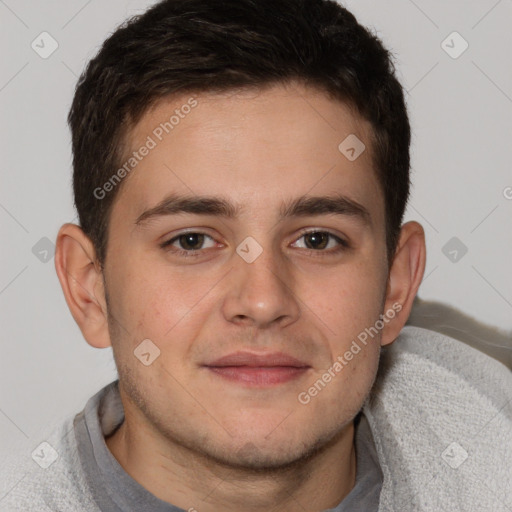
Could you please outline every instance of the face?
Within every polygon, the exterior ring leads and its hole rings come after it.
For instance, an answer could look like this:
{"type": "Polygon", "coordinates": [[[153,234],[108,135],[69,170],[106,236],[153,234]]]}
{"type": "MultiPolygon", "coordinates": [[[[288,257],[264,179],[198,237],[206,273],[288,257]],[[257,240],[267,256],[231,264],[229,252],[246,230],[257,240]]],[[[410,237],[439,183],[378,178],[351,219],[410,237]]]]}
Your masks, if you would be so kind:
{"type": "Polygon", "coordinates": [[[373,170],[368,123],[354,116],[344,104],[330,99],[320,91],[290,84],[251,92],[190,95],[160,102],[146,114],[129,135],[130,151],[138,151],[137,164],[123,182],[112,208],[104,276],[108,302],[110,335],[128,415],[163,438],[221,462],[249,467],[279,467],[301,458],[340,435],[359,410],[375,378],[380,350],[380,332],[367,337],[366,344],[356,340],[384,314],[387,272],[383,197],[373,170]],[[353,161],[337,147],[352,133],[366,145],[365,151],[353,161]],[[172,127],[161,128],[173,116],[172,127]],[[178,200],[196,198],[192,203],[178,200]]]}

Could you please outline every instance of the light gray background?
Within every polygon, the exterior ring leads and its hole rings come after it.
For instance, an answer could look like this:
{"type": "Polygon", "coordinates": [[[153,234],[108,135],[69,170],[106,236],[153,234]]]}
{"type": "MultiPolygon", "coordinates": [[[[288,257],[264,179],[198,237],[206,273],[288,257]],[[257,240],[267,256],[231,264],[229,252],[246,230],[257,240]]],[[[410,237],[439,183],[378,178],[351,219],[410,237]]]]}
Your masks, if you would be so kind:
{"type": "MultiPolygon", "coordinates": [[[[0,0],[0,106],[1,154],[0,223],[3,250],[0,268],[0,307],[2,322],[0,369],[0,457],[15,442],[32,438],[40,429],[82,409],[88,397],[116,376],[111,351],[89,348],[68,311],[55,273],[53,257],[44,263],[45,237],[54,242],[61,223],[76,220],[72,202],[70,141],[66,118],[77,78],[102,41],[126,16],[143,11],[152,1],[51,0],[37,3],[24,0],[0,0]],[[31,44],[45,30],[58,42],[59,48],[45,60],[31,48],[31,44]]],[[[410,0],[351,0],[343,2],[362,23],[373,28],[395,55],[399,78],[405,87],[413,131],[412,158],[413,191],[405,220],[419,220],[426,229],[428,254],[427,266],[419,297],[450,303],[471,316],[510,332],[512,328],[512,274],[510,267],[512,248],[512,174],[511,170],[512,120],[512,1],[410,0]],[[455,30],[470,44],[457,60],[449,56],[440,44],[455,30]],[[463,257],[459,249],[455,263],[443,253],[443,247],[455,236],[469,249],[463,257]]],[[[450,37],[447,42],[456,51],[461,44],[450,37]]]]}

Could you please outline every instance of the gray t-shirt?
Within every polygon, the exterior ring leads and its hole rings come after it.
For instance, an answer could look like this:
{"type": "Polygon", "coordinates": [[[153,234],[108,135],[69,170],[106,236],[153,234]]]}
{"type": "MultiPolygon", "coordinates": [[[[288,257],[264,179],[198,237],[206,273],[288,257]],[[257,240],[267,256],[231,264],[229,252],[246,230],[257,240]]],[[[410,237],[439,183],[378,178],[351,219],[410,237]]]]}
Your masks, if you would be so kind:
{"type": "MultiPolygon", "coordinates": [[[[185,512],[184,510],[159,499],[128,475],[109,450],[105,442],[105,437],[111,434],[121,425],[124,420],[118,386],[119,381],[114,381],[90,398],[82,412],[76,415],[74,422],[80,460],[93,496],[102,512],[185,512]],[[107,415],[111,415],[108,420],[103,419],[107,415]]],[[[370,428],[362,411],[355,419],[355,442],[357,465],[355,486],[338,506],[325,512],[377,512],[379,504],[379,499],[383,478],[370,428]]]]}

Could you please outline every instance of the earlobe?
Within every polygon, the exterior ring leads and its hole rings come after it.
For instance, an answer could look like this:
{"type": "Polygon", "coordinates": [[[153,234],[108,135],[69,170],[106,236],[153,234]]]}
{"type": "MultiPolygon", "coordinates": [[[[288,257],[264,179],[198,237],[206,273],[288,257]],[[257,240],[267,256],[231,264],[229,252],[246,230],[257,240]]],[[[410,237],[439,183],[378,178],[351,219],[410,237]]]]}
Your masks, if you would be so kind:
{"type": "Polygon", "coordinates": [[[394,317],[389,319],[382,331],[381,344],[387,345],[393,342],[399,335],[409,316],[413,302],[423,278],[425,267],[426,257],[425,236],[423,228],[420,224],[414,221],[410,221],[403,225],[401,229],[399,241],[393,262],[390,270],[385,302],[384,315],[389,311],[395,311],[394,317]]]}
{"type": "Polygon", "coordinates": [[[105,348],[111,345],[108,327],[107,314],[102,272],[97,263],[95,250],[91,241],[79,226],[67,223],[61,227],[57,236],[55,258],[55,268],[67,303],[71,313],[81,330],[84,337],[91,346],[98,348],[105,348]]]}

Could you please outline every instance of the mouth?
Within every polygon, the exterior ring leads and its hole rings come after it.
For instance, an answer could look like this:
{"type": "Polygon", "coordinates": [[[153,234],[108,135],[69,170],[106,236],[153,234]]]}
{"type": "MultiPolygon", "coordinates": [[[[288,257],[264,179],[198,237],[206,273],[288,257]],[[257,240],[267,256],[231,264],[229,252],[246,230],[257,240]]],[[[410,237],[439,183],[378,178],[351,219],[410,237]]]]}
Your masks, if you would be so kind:
{"type": "Polygon", "coordinates": [[[283,353],[256,354],[248,352],[237,352],[223,357],[204,366],[215,375],[225,380],[248,386],[264,387],[282,384],[297,379],[305,374],[312,366],[298,359],[283,353]]]}

